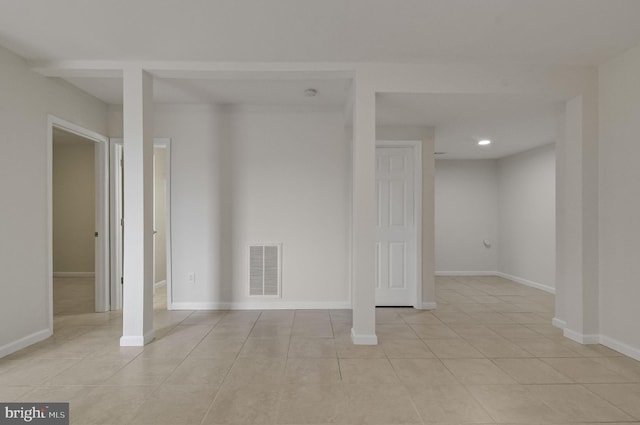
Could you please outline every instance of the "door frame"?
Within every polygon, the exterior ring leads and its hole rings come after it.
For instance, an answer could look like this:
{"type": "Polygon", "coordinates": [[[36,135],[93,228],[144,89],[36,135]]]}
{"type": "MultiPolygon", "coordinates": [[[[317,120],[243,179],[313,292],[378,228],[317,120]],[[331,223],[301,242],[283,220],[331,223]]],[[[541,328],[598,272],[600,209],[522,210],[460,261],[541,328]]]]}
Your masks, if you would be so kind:
{"type": "MultiPolygon", "coordinates": [[[[118,164],[123,157],[124,140],[120,138],[110,138],[109,142],[111,155],[110,168],[110,195],[112,200],[110,204],[111,230],[111,278],[109,286],[112,301],[111,310],[122,310],[122,288],[120,280],[123,272],[122,255],[123,240],[119,228],[118,222],[122,219],[121,208],[122,198],[121,194],[122,182],[118,164]]],[[[166,209],[166,274],[167,296],[167,309],[172,310],[172,282],[171,203],[171,138],[153,138],[154,148],[166,149],[166,209]]]]}
{"type": "Polygon", "coordinates": [[[415,250],[415,298],[412,305],[416,309],[422,309],[422,239],[422,148],[422,142],[418,140],[376,140],[376,149],[385,147],[394,148],[410,148],[413,150],[414,170],[414,197],[415,239],[416,243],[415,250]]]}
{"type": "Polygon", "coordinates": [[[110,300],[108,291],[110,278],[109,219],[109,158],[108,145],[109,139],[105,136],[60,118],[53,115],[48,115],[47,132],[47,236],[47,249],[48,253],[47,276],[49,295],[49,316],[50,330],[53,331],[53,129],[57,128],[80,136],[93,142],[96,148],[95,159],[95,226],[98,234],[95,246],[95,306],[95,312],[104,312],[109,310],[110,300]]]}

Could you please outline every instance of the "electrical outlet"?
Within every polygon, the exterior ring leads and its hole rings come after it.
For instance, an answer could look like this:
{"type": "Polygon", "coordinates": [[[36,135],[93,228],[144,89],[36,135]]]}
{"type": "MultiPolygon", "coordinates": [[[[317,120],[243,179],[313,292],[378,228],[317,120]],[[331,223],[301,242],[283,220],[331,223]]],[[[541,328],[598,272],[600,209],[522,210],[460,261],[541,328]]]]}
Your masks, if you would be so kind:
{"type": "Polygon", "coordinates": [[[192,272],[188,273],[188,278],[187,282],[190,284],[194,284],[195,282],[195,272],[192,272]]]}

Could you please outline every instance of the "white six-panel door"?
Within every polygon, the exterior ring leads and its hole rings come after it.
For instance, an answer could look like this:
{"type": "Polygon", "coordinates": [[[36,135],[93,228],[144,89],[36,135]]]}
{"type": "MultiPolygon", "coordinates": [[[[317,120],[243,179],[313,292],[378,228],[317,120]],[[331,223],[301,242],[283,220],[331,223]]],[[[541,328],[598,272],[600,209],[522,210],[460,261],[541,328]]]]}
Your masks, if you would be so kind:
{"type": "Polygon", "coordinates": [[[377,209],[376,250],[376,306],[413,306],[416,302],[416,227],[414,190],[415,178],[413,147],[389,147],[377,146],[376,151],[376,175],[377,209]]]}

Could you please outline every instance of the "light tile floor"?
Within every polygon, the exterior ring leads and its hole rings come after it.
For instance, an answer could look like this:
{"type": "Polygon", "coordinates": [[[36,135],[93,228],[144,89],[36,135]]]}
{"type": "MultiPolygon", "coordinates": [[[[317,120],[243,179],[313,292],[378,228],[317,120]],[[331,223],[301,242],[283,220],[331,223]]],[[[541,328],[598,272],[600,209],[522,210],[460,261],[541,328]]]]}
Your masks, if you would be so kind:
{"type": "MultiPolygon", "coordinates": [[[[386,308],[376,310],[379,346],[353,346],[349,339],[351,312],[347,310],[289,311],[166,311],[163,291],[157,292],[155,318],[158,339],[144,348],[119,348],[122,320],[121,313],[86,314],[86,305],[74,306],[63,290],[57,300],[54,337],[0,360],[0,401],[70,401],[72,425],[105,424],[454,424],[470,423],[497,424],[640,423],[640,363],[599,345],[583,346],[566,339],[552,326],[553,296],[497,277],[449,277],[437,279],[437,311],[386,308]]],[[[67,292],[82,292],[66,281],[67,292]]],[[[86,304],[89,295],[78,297],[86,304]]]]}

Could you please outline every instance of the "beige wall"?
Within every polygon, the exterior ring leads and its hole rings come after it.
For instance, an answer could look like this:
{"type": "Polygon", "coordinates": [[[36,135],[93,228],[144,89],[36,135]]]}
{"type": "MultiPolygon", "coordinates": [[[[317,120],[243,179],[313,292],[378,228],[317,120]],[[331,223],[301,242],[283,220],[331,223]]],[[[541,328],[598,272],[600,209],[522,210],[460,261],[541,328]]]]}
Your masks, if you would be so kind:
{"type": "Polygon", "coordinates": [[[94,272],[95,246],[94,242],[95,222],[94,146],[92,142],[73,144],[59,144],[54,137],[53,160],[53,272],[94,272]]]}
{"type": "Polygon", "coordinates": [[[162,148],[154,148],[154,229],[156,232],[154,239],[155,259],[154,263],[155,271],[155,284],[166,280],[166,149],[162,148]]]}

